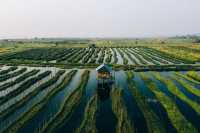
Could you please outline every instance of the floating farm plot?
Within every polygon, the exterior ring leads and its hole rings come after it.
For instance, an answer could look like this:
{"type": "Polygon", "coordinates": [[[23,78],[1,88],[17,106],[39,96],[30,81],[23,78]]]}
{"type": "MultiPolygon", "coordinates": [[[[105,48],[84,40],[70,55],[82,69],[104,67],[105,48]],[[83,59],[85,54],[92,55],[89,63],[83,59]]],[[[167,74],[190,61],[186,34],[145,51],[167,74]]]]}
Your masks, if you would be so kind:
{"type": "Polygon", "coordinates": [[[94,46],[86,47],[41,47],[24,49],[20,51],[8,52],[0,55],[0,133],[59,133],[63,132],[74,133],[152,133],[200,133],[200,86],[199,51],[198,47],[192,46],[190,48],[185,46],[178,47],[172,46],[161,47],[157,46],[133,46],[115,47],[109,43],[108,47],[98,47],[94,46]],[[181,55],[177,54],[177,51],[181,51],[181,55]]]}
{"type": "Polygon", "coordinates": [[[137,66],[142,65],[161,65],[184,64],[194,64],[200,62],[199,52],[198,50],[194,50],[188,48],[182,47],[179,49],[175,47],[168,47],[164,48],[156,47],[151,48],[149,47],[119,47],[115,48],[103,47],[90,47],[86,48],[36,48],[30,49],[23,51],[14,53],[4,54],[0,56],[0,62],[31,63],[49,63],[72,64],[77,64],[81,65],[90,64],[98,64],[105,63],[110,64],[129,65],[133,65],[137,66]],[[185,51],[178,55],[178,51],[185,51]]]}

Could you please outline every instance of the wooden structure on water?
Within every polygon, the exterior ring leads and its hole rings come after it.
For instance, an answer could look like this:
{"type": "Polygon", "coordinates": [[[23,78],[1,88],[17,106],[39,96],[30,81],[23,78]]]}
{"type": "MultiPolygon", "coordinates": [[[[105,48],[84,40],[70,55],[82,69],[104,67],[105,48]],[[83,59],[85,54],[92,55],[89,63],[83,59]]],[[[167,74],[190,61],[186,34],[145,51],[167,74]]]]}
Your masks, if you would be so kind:
{"type": "Polygon", "coordinates": [[[115,79],[114,73],[112,72],[112,68],[106,64],[104,64],[100,65],[100,66],[96,68],[97,74],[98,89],[99,88],[104,88],[105,86],[112,85],[114,83],[115,79]]]}

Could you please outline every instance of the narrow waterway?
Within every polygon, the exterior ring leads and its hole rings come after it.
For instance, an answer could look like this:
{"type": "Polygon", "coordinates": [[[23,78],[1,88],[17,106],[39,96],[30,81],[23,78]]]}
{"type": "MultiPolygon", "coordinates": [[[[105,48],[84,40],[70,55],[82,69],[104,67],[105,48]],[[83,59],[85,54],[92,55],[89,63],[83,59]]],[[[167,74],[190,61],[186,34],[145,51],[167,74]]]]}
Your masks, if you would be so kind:
{"type": "Polygon", "coordinates": [[[81,71],[78,71],[74,77],[73,77],[71,82],[62,90],[60,91],[50,99],[46,105],[41,111],[37,113],[37,115],[33,117],[33,119],[24,125],[19,131],[25,133],[29,132],[33,132],[33,133],[39,129],[39,127],[41,127],[47,122],[51,119],[51,117],[55,115],[58,111],[59,110],[61,105],[64,100],[63,99],[69,95],[71,91],[75,89],[77,86],[79,82],[80,77],[82,73],[82,69],[81,71]]]}

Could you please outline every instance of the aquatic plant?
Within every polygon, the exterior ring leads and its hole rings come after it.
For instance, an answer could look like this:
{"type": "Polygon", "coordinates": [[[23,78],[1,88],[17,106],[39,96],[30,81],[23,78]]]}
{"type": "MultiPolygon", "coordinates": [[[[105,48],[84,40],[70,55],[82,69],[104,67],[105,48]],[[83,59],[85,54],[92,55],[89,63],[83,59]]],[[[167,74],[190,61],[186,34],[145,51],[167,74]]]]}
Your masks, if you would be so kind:
{"type": "Polygon", "coordinates": [[[128,82],[128,86],[132,94],[133,95],[138,106],[141,110],[143,114],[147,124],[148,130],[149,132],[156,133],[165,133],[166,131],[164,127],[160,122],[159,118],[158,117],[153,111],[147,102],[147,98],[142,94],[141,93],[135,85],[135,84],[132,78],[133,78],[134,74],[130,71],[127,72],[128,82]]]}
{"type": "Polygon", "coordinates": [[[16,70],[18,67],[14,66],[15,67],[11,67],[5,70],[0,71],[0,75],[3,75],[12,71],[16,70]]]}
{"type": "Polygon", "coordinates": [[[179,90],[179,89],[170,79],[164,78],[158,73],[154,73],[155,78],[165,84],[170,92],[181,99],[183,101],[187,103],[200,115],[200,105],[197,103],[191,100],[180,91],[182,90],[179,90]]]}
{"type": "Polygon", "coordinates": [[[189,71],[189,73],[188,71],[186,75],[189,77],[190,77],[195,80],[200,82],[200,75],[195,71],[189,71]]]}
{"type": "Polygon", "coordinates": [[[88,102],[84,112],[84,118],[81,123],[79,128],[76,131],[76,133],[97,133],[96,125],[96,121],[97,105],[97,99],[98,99],[97,95],[94,95],[88,102]]]}
{"type": "Polygon", "coordinates": [[[177,77],[173,77],[171,78],[175,80],[182,85],[187,91],[197,96],[199,96],[200,99],[200,90],[196,88],[182,79],[181,79],[177,77]]]}
{"type": "Polygon", "coordinates": [[[122,95],[123,91],[121,89],[117,88],[113,88],[111,92],[112,108],[113,111],[116,117],[118,122],[117,121],[116,132],[119,133],[129,133],[134,132],[134,127],[129,118],[126,107],[125,108],[124,103],[122,99],[122,95]]]}
{"type": "Polygon", "coordinates": [[[46,97],[41,101],[35,105],[26,112],[25,113],[25,114],[9,126],[5,131],[6,132],[10,133],[17,132],[22,126],[23,128],[23,125],[32,119],[41,109],[45,107],[46,104],[52,96],[53,96],[59,91],[63,89],[72,79],[72,78],[76,72],[76,70],[72,70],[69,74],[65,76],[63,82],[62,82],[58,85],[53,90],[48,93],[47,97],[46,97]]]}
{"type": "Polygon", "coordinates": [[[69,95],[69,96],[64,99],[64,101],[59,110],[51,119],[51,120],[46,123],[40,130],[40,132],[49,132],[49,133],[53,132],[57,129],[63,126],[64,123],[62,122],[69,120],[69,119],[72,114],[74,110],[79,104],[81,100],[83,93],[84,95],[85,87],[86,86],[89,76],[89,71],[86,70],[83,74],[82,74],[80,83],[78,87],[70,94],[69,95]]]}
{"type": "Polygon", "coordinates": [[[1,85],[0,87],[0,91],[5,90],[10,87],[16,84],[20,83],[30,77],[38,73],[40,70],[34,70],[36,69],[33,70],[22,75],[13,81],[9,82],[6,83],[1,85]]]}
{"type": "Polygon", "coordinates": [[[28,68],[23,68],[15,72],[6,74],[2,76],[0,76],[0,82],[2,82],[14,77],[19,76],[19,75],[24,73],[27,69],[28,68]]]}
{"type": "Polygon", "coordinates": [[[19,94],[23,92],[23,91],[27,89],[34,84],[46,77],[50,75],[51,73],[51,71],[46,71],[40,74],[36,77],[34,77],[28,80],[22,84],[16,89],[12,91],[6,95],[5,95],[2,97],[0,97],[0,105],[4,103],[13,97],[14,97],[19,94]]]}
{"type": "Polygon", "coordinates": [[[23,99],[15,103],[13,106],[9,107],[9,109],[5,110],[4,111],[0,113],[0,118],[7,116],[16,110],[16,109],[21,107],[22,106],[28,101],[35,96],[41,91],[56,83],[59,79],[61,75],[62,76],[65,72],[65,70],[61,70],[57,72],[55,76],[46,82],[40,85],[40,86],[36,88],[30,93],[24,97],[23,98],[23,99]]]}
{"type": "Polygon", "coordinates": [[[185,119],[185,118],[181,113],[175,103],[173,99],[171,99],[163,93],[160,90],[156,85],[155,82],[154,82],[150,79],[143,73],[144,74],[141,74],[142,79],[143,79],[150,90],[154,93],[156,97],[165,109],[166,112],[171,122],[176,129],[178,133],[196,133],[197,131],[190,122],[185,119]]]}

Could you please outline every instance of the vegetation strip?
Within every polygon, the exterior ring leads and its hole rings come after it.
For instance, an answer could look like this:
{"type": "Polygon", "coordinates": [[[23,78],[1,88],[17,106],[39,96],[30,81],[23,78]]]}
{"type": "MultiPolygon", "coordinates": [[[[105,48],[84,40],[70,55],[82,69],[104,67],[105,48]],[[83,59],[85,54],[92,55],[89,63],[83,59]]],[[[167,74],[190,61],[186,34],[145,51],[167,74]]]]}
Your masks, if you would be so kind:
{"type": "Polygon", "coordinates": [[[181,79],[178,77],[173,77],[171,78],[177,81],[189,92],[199,97],[200,99],[200,90],[187,83],[187,82],[182,79],[181,79]]]}
{"type": "Polygon", "coordinates": [[[159,73],[154,73],[154,75],[156,79],[161,81],[161,82],[165,84],[171,93],[177,96],[182,100],[190,105],[198,114],[199,116],[200,114],[200,105],[197,103],[191,100],[180,91],[179,89],[171,80],[163,78],[159,73]]]}
{"type": "Polygon", "coordinates": [[[167,113],[169,118],[173,125],[176,129],[178,133],[196,133],[197,131],[190,122],[185,119],[185,118],[181,113],[177,107],[174,100],[170,98],[160,91],[160,90],[152,80],[148,79],[148,77],[143,74],[142,73],[142,78],[145,82],[149,89],[154,93],[156,97],[161,103],[165,109],[167,113]]]}
{"type": "Polygon", "coordinates": [[[142,94],[141,93],[135,85],[133,79],[132,79],[134,75],[133,74],[133,73],[129,71],[128,73],[127,71],[128,81],[128,86],[134,97],[139,108],[140,108],[143,113],[144,117],[147,123],[148,131],[148,132],[153,133],[166,133],[166,131],[163,125],[161,125],[160,121],[157,115],[156,115],[148,104],[147,102],[147,98],[142,94]]]}
{"type": "Polygon", "coordinates": [[[127,110],[122,99],[122,95],[123,91],[121,89],[117,88],[113,88],[111,92],[112,105],[112,109],[118,120],[117,126],[116,128],[116,132],[119,133],[133,133],[134,131],[134,127],[132,123],[131,125],[131,122],[128,116],[127,110]]]}
{"type": "Polygon", "coordinates": [[[187,71],[187,76],[199,82],[200,82],[200,76],[197,72],[193,71],[189,71],[188,73],[187,71]]]}
{"type": "Polygon", "coordinates": [[[63,125],[63,121],[68,120],[71,116],[74,110],[79,104],[83,95],[85,90],[85,85],[86,87],[89,76],[89,71],[87,70],[82,74],[81,79],[81,81],[79,85],[69,96],[65,98],[63,104],[62,104],[60,109],[49,122],[47,122],[41,130],[40,132],[44,132],[44,133],[48,132],[49,133],[53,132],[60,127],[64,126],[63,125]]]}
{"type": "Polygon", "coordinates": [[[49,93],[44,99],[35,105],[31,108],[21,117],[14,123],[10,125],[7,129],[7,130],[3,131],[6,132],[11,133],[16,132],[27,122],[31,120],[43,107],[45,107],[46,104],[52,96],[54,96],[56,93],[64,88],[65,88],[66,85],[71,81],[73,76],[75,75],[76,71],[77,70],[73,70],[66,75],[62,83],[60,84],[54,89],[50,92],[49,93]]]}
{"type": "Polygon", "coordinates": [[[19,70],[10,74],[6,74],[2,76],[0,76],[0,82],[2,82],[14,77],[19,76],[19,75],[24,73],[27,69],[28,68],[23,68],[19,70]]]}
{"type": "Polygon", "coordinates": [[[6,83],[0,86],[0,91],[5,90],[9,87],[10,87],[21,82],[27,78],[28,78],[38,73],[40,70],[33,70],[31,71],[26,73],[19,77],[13,81],[6,83]]]}
{"type": "Polygon", "coordinates": [[[8,108],[10,109],[4,110],[4,111],[0,113],[0,117],[3,118],[1,117],[5,117],[7,116],[16,110],[16,109],[21,107],[22,106],[28,101],[35,96],[41,91],[56,83],[59,79],[61,75],[62,75],[66,72],[63,70],[59,70],[61,71],[58,71],[54,77],[48,81],[42,84],[38,87],[32,92],[21,100],[22,101],[19,101],[12,106],[8,108]]]}
{"type": "Polygon", "coordinates": [[[184,74],[182,74],[179,72],[175,72],[176,75],[181,77],[195,84],[200,85],[200,82],[199,82],[188,76],[184,74]]]}
{"type": "Polygon", "coordinates": [[[76,133],[97,133],[96,124],[96,117],[97,105],[97,101],[98,97],[99,96],[95,95],[88,101],[88,103],[85,109],[84,115],[84,119],[83,119],[81,124],[79,128],[76,131],[76,133]]]}
{"type": "Polygon", "coordinates": [[[15,67],[11,67],[6,70],[4,70],[0,71],[0,75],[3,75],[12,71],[16,70],[18,67],[14,66],[15,67]]]}
{"type": "Polygon", "coordinates": [[[21,93],[25,90],[27,89],[32,85],[36,83],[46,77],[50,75],[51,73],[51,71],[46,71],[40,74],[36,77],[34,77],[28,80],[22,84],[16,89],[13,91],[2,97],[0,97],[0,105],[4,103],[10,99],[11,98],[21,93]]]}

